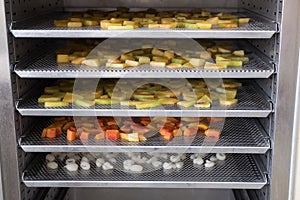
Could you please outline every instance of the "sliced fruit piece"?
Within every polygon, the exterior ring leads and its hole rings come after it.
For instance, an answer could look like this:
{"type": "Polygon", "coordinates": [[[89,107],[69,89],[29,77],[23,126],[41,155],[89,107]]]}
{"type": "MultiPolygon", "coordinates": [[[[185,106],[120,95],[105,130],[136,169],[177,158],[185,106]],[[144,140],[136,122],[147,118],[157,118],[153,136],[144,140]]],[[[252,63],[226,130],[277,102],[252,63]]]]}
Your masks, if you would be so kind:
{"type": "Polygon", "coordinates": [[[251,18],[239,18],[238,22],[241,23],[249,23],[250,19],[251,18]]]}
{"type": "Polygon", "coordinates": [[[182,58],[172,58],[171,62],[174,63],[181,64],[181,65],[187,62],[188,61],[182,58]]]}
{"type": "Polygon", "coordinates": [[[108,62],[106,65],[107,67],[116,68],[120,68],[120,69],[128,67],[127,64],[123,63],[109,63],[109,64],[108,66],[108,62]]]}
{"type": "Polygon", "coordinates": [[[238,28],[238,27],[237,23],[227,23],[225,24],[218,24],[218,27],[221,28],[238,28]]]}
{"type": "Polygon", "coordinates": [[[99,133],[95,135],[94,139],[97,140],[103,140],[105,138],[105,134],[103,133],[99,133]]]}
{"type": "Polygon", "coordinates": [[[141,56],[140,56],[138,60],[140,62],[138,63],[145,64],[149,64],[151,60],[150,59],[149,57],[141,56]]]}
{"type": "Polygon", "coordinates": [[[140,63],[138,61],[126,60],[125,63],[127,66],[136,67],[140,65],[140,63]]]}
{"type": "Polygon", "coordinates": [[[205,135],[208,137],[214,137],[219,138],[220,136],[220,130],[213,129],[209,129],[205,131],[205,135]]]}
{"type": "Polygon", "coordinates": [[[120,134],[118,130],[106,130],[106,131],[105,135],[107,139],[116,140],[120,138],[120,134]]]}
{"type": "Polygon", "coordinates": [[[203,122],[199,122],[198,127],[199,130],[204,131],[208,129],[209,127],[209,125],[207,123],[203,122]]]}
{"type": "Polygon", "coordinates": [[[182,65],[183,68],[193,68],[195,66],[188,62],[182,65]]]}
{"type": "Polygon", "coordinates": [[[182,65],[178,63],[171,63],[166,66],[168,68],[182,68],[182,65]]]}
{"type": "Polygon", "coordinates": [[[216,60],[216,64],[219,65],[225,65],[231,67],[242,67],[243,63],[242,61],[224,61],[216,60]]]}
{"type": "Polygon", "coordinates": [[[212,23],[207,21],[208,22],[202,21],[204,22],[199,22],[198,21],[197,26],[199,29],[208,30],[212,28],[212,23]]]}
{"type": "Polygon", "coordinates": [[[101,98],[99,99],[95,99],[95,104],[102,105],[119,104],[118,103],[120,102],[114,99],[115,100],[113,100],[109,98],[101,98]]]}
{"type": "Polygon", "coordinates": [[[62,101],[65,102],[69,103],[73,103],[76,99],[83,99],[85,98],[79,95],[67,92],[64,97],[62,101]]]}
{"type": "Polygon", "coordinates": [[[244,56],[245,55],[244,50],[235,50],[234,52],[233,50],[233,55],[238,56],[244,56]]]}
{"type": "Polygon", "coordinates": [[[155,102],[139,102],[135,104],[137,105],[135,105],[137,109],[144,109],[160,106],[161,104],[161,103],[157,101],[153,101],[155,102]]]}
{"type": "Polygon", "coordinates": [[[77,58],[72,60],[71,63],[73,64],[77,64],[78,65],[83,63],[83,61],[87,58],[85,57],[77,57],[77,58]]]}
{"type": "Polygon", "coordinates": [[[249,62],[249,58],[245,56],[231,56],[227,58],[234,61],[238,61],[249,62]]]}
{"type": "Polygon", "coordinates": [[[98,26],[99,24],[99,22],[94,20],[83,20],[83,25],[86,26],[98,26]]]}
{"type": "Polygon", "coordinates": [[[45,102],[44,105],[45,108],[58,107],[62,107],[69,106],[69,103],[65,102],[62,102],[58,101],[60,102],[45,102]]]}
{"type": "Polygon", "coordinates": [[[200,54],[200,58],[207,60],[212,58],[211,53],[212,52],[205,51],[201,51],[200,54]]]}
{"type": "Polygon", "coordinates": [[[203,103],[196,103],[194,106],[198,108],[210,108],[211,107],[211,103],[207,102],[203,103]]]}
{"type": "Polygon", "coordinates": [[[199,67],[204,65],[205,61],[204,59],[196,58],[191,58],[189,61],[189,63],[193,65],[195,67],[199,67]]]}
{"type": "Polygon", "coordinates": [[[91,101],[78,99],[76,101],[75,99],[75,104],[79,106],[88,107],[90,107],[96,104],[95,103],[94,101],[91,101]]]}
{"type": "Polygon", "coordinates": [[[69,63],[69,55],[67,54],[57,54],[56,59],[56,61],[58,64],[63,63],[69,63]]]}
{"type": "Polygon", "coordinates": [[[164,62],[151,61],[150,64],[152,67],[166,67],[166,63],[164,62]]]}
{"type": "Polygon", "coordinates": [[[227,65],[215,64],[216,63],[206,62],[204,66],[204,69],[211,70],[215,70],[226,69],[227,67],[227,65]]]}
{"type": "Polygon", "coordinates": [[[68,21],[69,20],[54,20],[54,26],[59,27],[67,27],[68,21]]]}
{"type": "Polygon", "coordinates": [[[127,140],[131,142],[139,142],[139,134],[137,133],[129,133],[128,135],[128,139],[127,140]]]}
{"type": "Polygon", "coordinates": [[[177,104],[177,105],[188,108],[189,107],[193,106],[194,105],[196,101],[179,101],[177,104]]]}
{"type": "Polygon", "coordinates": [[[184,136],[190,137],[188,136],[195,136],[197,133],[197,129],[193,128],[185,128],[184,132],[184,136]]]}
{"type": "Polygon", "coordinates": [[[160,57],[164,56],[164,51],[160,50],[156,48],[153,48],[151,53],[155,56],[162,56],[160,57]]]}
{"type": "Polygon", "coordinates": [[[174,58],[174,52],[172,51],[165,51],[164,53],[164,57],[165,57],[170,60],[170,59],[174,58]]]}
{"type": "Polygon", "coordinates": [[[69,129],[67,131],[67,139],[68,141],[72,141],[76,139],[77,137],[76,131],[73,131],[69,129]]]}
{"type": "Polygon", "coordinates": [[[99,67],[100,66],[100,62],[99,59],[86,59],[82,61],[82,64],[86,65],[90,67],[99,67]]]}
{"type": "Polygon", "coordinates": [[[206,95],[202,96],[198,101],[197,99],[197,103],[212,103],[212,102],[211,98],[206,95]]]}
{"type": "Polygon", "coordinates": [[[120,105],[125,106],[134,106],[138,103],[140,102],[136,101],[122,101],[121,100],[120,105]]]}
{"type": "Polygon", "coordinates": [[[60,97],[56,97],[52,95],[41,95],[38,99],[38,103],[53,102],[58,102],[62,99],[60,97]]]}
{"type": "Polygon", "coordinates": [[[198,23],[203,23],[201,22],[196,23],[198,24],[194,23],[186,23],[182,24],[184,25],[184,28],[191,29],[198,29],[199,27],[198,23]]]}
{"type": "Polygon", "coordinates": [[[229,106],[227,107],[237,104],[238,100],[239,99],[234,99],[224,98],[220,98],[219,100],[220,104],[224,106],[229,106]]]}
{"type": "Polygon", "coordinates": [[[158,56],[153,56],[152,59],[153,61],[162,62],[168,63],[169,62],[167,58],[158,56]]]}
{"type": "Polygon", "coordinates": [[[171,105],[175,104],[180,100],[173,98],[162,98],[158,100],[161,104],[166,105],[171,105]]]}
{"type": "Polygon", "coordinates": [[[82,22],[81,21],[79,22],[69,22],[67,23],[67,27],[74,28],[79,28],[83,26],[82,22]]]}
{"type": "Polygon", "coordinates": [[[124,25],[126,26],[118,25],[108,25],[108,28],[106,29],[111,30],[131,30],[135,29],[135,26],[133,25],[124,25]]]}

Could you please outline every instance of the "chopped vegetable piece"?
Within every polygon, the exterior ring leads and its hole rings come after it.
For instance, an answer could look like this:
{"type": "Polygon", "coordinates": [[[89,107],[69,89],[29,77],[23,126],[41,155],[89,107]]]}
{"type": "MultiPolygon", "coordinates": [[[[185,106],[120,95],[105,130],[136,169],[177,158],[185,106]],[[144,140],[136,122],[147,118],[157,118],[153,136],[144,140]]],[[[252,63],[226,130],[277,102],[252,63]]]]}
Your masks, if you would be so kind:
{"type": "Polygon", "coordinates": [[[80,135],[80,140],[88,140],[89,138],[90,133],[82,131],[80,135]]]}
{"type": "Polygon", "coordinates": [[[220,130],[213,129],[209,129],[205,131],[205,135],[209,137],[215,137],[219,138],[220,134],[220,130]]]}
{"type": "Polygon", "coordinates": [[[77,135],[76,132],[69,129],[67,131],[67,139],[68,141],[72,141],[76,139],[77,135]]]}
{"type": "Polygon", "coordinates": [[[118,130],[106,130],[106,134],[105,134],[107,139],[116,140],[120,138],[120,134],[118,130]]]}

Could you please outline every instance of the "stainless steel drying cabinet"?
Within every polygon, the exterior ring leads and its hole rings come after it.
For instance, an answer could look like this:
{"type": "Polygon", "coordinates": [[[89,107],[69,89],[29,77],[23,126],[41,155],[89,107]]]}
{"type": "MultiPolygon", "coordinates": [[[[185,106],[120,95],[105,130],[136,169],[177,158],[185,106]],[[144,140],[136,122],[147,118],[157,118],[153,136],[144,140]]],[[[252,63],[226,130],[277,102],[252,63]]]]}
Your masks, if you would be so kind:
{"type": "MultiPolygon", "coordinates": [[[[0,3],[0,38],[1,42],[0,59],[0,104],[1,166],[4,200],[55,199],[81,199],[88,195],[94,199],[100,194],[121,194],[130,196],[133,191],[138,193],[137,188],[141,188],[140,192],[154,191],[164,193],[175,187],[190,198],[195,195],[213,199],[214,193],[225,195],[230,199],[288,199],[289,193],[290,167],[294,102],[297,74],[297,44],[296,39],[299,2],[295,0],[286,1],[278,0],[246,0],[212,1],[196,0],[186,1],[166,0],[160,1],[110,0],[92,1],[60,0],[6,0],[0,3]],[[52,176],[45,168],[43,157],[45,152],[120,151],[120,145],[123,149],[138,152],[147,152],[158,149],[164,152],[175,152],[179,149],[185,149],[189,153],[204,151],[211,152],[211,148],[201,147],[196,144],[204,139],[199,137],[189,146],[175,145],[166,146],[160,141],[149,141],[149,144],[133,146],[122,142],[114,145],[104,143],[84,146],[80,143],[69,144],[64,140],[57,140],[53,143],[41,141],[39,134],[43,126],[51,122],[48,116],[62,116],[66,115],[85,116],[93,115],[104,116],[116,115],[125,117],[129,111],[132,116],[148,116],[147,110],[124,109],[99,106],[93,112],[87,109],[70,107],[46,109],[37,104],[36,99],[43,83],[59,78],[120,78],[126,74],[126,78],[171,78],[179,74],[184,78],[237,78],[245,81],[246,85],[242,90],[243,98],[235,108],[226,111],[227,118],[223,132],[227,135],[216,145],[212,152],[230,153],[227,165],[219,168],[209,175],[202,171],[196,172],[191,165],[186,165],[183,171],[175,176],[160,173],[159,171],[134,177],[118,171],[106,176],[93,170],[90,175],[79,174],[72,178],[63,170],[52,176]],[[178,70],[152,68],[145,66],[135,69],[113,70],[102,67],[95,69],[82,69],[75,66],[68,66],[63,69],[59,68],[53,58],[56,40],[83,38],[173,38],[180,39],[184,37],[198,39],[228,39],[241,44],[251,51],[251,61],[241,69],[229,69],[218,71],[198,68],[178,70]],[[139,29],[125,32],[119,31],[101,30],[100,27],[73,29],[53,27],[53,19],[67,16],[69,12],[97,8],[107,9],[124,6],[137,10],[150,7],[163,10],[203,8],[210,10],[224,10],[252,17],[249,26],[235,29],[189,30],[185,29],[167,30],[157,30],[139,29]],[[240,132],[244,132],[244,138],[239,137],[240,132]],[[254,101],[248,106],[249,99],[254,101]],[[87,189],[91,187],[99,189],[87,189]]],[[[151,112],[151,117],[161,115],[194,117],[205,116],[224,117],[224,109],[216,108],[210,110],[188,109],[181,110],[176,107],[168,107],[164,112],[158,109],[151,112]]]]}

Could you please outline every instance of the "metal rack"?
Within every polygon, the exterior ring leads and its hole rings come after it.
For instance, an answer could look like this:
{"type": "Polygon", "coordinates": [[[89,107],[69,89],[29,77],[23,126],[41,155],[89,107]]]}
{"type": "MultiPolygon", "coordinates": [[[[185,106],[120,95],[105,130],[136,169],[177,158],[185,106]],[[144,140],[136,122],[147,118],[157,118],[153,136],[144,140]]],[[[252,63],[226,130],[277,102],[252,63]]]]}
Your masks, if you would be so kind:
{"type": "Polygon", "coordinates": [[[150,109],[137,109],[131,106],[109,105],[97,105],[91,108],[81,107],[75,105],[71,105],[67,107],[47,108],[37,102],[39,95],[34,96],[34,94],[30,93],[25,97],[20,99],[17,104],[17,109],[21,115],[37,116],[41,115],[46,116],[60,116],[64,115],[71,116],[166,116],[179,117],[183,116],[190,117],[212,117],[210,116],[219,117],[267,117],[272,111],[272,103],[268,101],[267,97],[266,97],[260,93],[251,86],[244,86],[238,90],[237,98],[239,99],[238,103],[229,108],[218,105],[212,105],[212,109],[201,109],[193,107],[191,108],[184,108],[174,105],[168,105],[157,107],[150,109]]]}
{"type": "Polygon", "coordinates": [[[182,152],[193,153],[199,152],[206,153],[252,153],[256,154],[261,153],[265,153],[270,148],[270,144],[268,140],[267,135],[257,120],[249,118],[228,118],[225,122],[219,140],[207,139],[202,132],[195,137],[176,137],[171,141],[166,141],[158,135],[149,138],[146,142],[136,143],[128,142],[120,140],[118,141],[112,141],[108,140],[98,141],[91,139],[85,141],[77,140],[71,142],[66,140],[65,134],[54,139],[41,138],[41,133],[43,129],[52,123],[52,119],[47,119],[37,122],[38,126],[34,126],[32,130],[28,130],[20,139],[19,143],[22,149],[26,152],[112,152],[110,151],[117,152],[147,152],[156,151],[170,153],[182,152]]]}
{"type": "Polygon", "coordinates": [[[256,165],[256,161],[251,155],[243,154],[228,154],[227,160],[223,163],[221,162],[211,169],[205,169],[202,165],[202,167],[193,166],[191,161],[186,160],[184,169],[177,171],[172,171],[168,172],[161,170],[154,171],[150,173],[130,174],[115,169],[107,173],[97,169],[93,162],[91,165],[91,169],[87,171],[80,170],[76,172],[69,172],[64,169],[64,163],[58,160],[59,168],[52,171],[47,169],[44,157],[39,158],[23,173],[23,180],[26,185],[32,187],[41,187],[45,186],[60,187],[120,187],[127,188],[125,187],[145,188],[149,187],[160,188],[235,188],[258,189],[262,188],[267,182],[265,175],[256,165]]]}
{"type": "Polygon", "coordinates": [[[265,61],[254,53],[247,54],[250,61],[241,68],[231,67],[224,70],[206,70],[202,67],[189,68],[175,69],[152,67],[149,65],[144,65],[137,67],[118,69],[108,68],[104,66],[97,68],[93,68],[81,65],[67,64],[56,64],[56,54],[53,52],[48,52],[33,60],[31,54],[31,62],[29,64],[22,60],[15,65],[14,70],[16,74],[23,78],[65,78],[117,78],[121,77],[132,78],[138,78],[142,77],[147,78],[180,78],[197,78],[201,77],[210,78],[267,78],[271,76],[274,72],[274,67],[269,59],[265,61]]]}
{"type": "MultiPolygon", "coordinates": [[[[56,13],[52,13],[22,21],[16,22],[11,25],[10,30],[15,37],[28,38],[40,38],[44,37],[59,38],[66,38],[64,37],[73,38],[118,38],[219,38],[271,38],[276,31],[276,25],[274,22],[264,19],[266,18],[254,16],[251,12],[251,20],[248,25],[233,29],[220,29],[204,30],[182,29],[167,29],[163,30],[143,28],[128,31],[108,30],[102,30],[99,26],[95,27],[70,28],[54,27],[53,23],[54,19],[63,19],[69,16],[71,13],[58,12],[56,13]]],[[[249,16],[250,14],[242,12],[238,14],[244,16],[249,16]]]]}

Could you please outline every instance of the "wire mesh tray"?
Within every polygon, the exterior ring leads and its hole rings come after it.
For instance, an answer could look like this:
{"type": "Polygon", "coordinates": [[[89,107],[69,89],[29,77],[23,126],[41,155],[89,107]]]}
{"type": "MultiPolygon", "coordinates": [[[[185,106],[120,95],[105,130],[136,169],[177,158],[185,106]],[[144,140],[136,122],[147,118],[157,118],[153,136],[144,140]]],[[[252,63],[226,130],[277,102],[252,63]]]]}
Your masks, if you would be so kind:
{"type": "MultiPolygon", "coordinates": [[[[63,38],[67,37],[72,38],[123,38],[271,38],[276,31],[276,24],[259,17],[251,17],[249,24],[233,29],[216,29],[206,30],[184,29],[176,28],[178,29],[155,29],[141,28],[129,31],[119,30],[102,30],[100,26],[76,28],[54,27],[54,19],[64,19],[70,15],[70,13],[59,12],[55,12],[46,15],[40,16],[26,20],[13,23],[10,30],[15,37],[30,38],[48,37],[57,38],[63,38]]],[[[239,13],[240,16],[248,16],[251,14],[245,13],[239,13]]]]}
{"type": "Polygon", "coordinates": [[[174,69],[153,67],[149,65],[143,65],[138,67],[134,67],[122,69],[118,69],[108,68],[104,66],[97,68],[91,68],[83,65],[63,64],[56,64],[56,54],[53,52],[45,54],[38,57],[35,61],[30,64],[23,63],[21,62],[16,65],[15,71],[21,78],[56,78],[60,77],[65,78],[115,78],[123,77],[130,78],[175,78],[173,77],[182,78],[200,78],[198,77],[208,78],[267,78],[275,72],[271,64],[264,61],[254,53],[248,54],[249,62],[244,64],[242,68],[232,67],[222,70],[206,70],[202,67],[190,68],[174,69]]]}
{"type": "Polygon", "coordinates": [[[132,174],[114,169],[107,172],[97,168],[93,162],[91,164],[91,169],[87,171],[79,169],[77,172],[69,172],[63,167],[65,163],[58,161],[59,167],[55,170],[51,170],[47,169],[44,157],[41,156],[36,158],[35,160],[23,174],[23,181],[27,187],[124,187],[128,188],[132,187],[139,188],[154,188],[158,187],[163,188],[218,188],[261,189],[267,182],[265,176],[261,171],[255,160],[251,155],[243,154],[228,154],[226,161],[220,161],[212,168],[206,168],[203,166],[194,166],[192,162],[187,158],[185,162],[184,168],[180,170],[169,171],[165,171],[161,169],[150,172],[138,174],[132,174]]]}
{"type": "Polygon", "coordinates": [[[265,132],[255,119],[247,118],[226,118],[219,140],[207,139],[203,133],[198,133],[196,137],[175,137],[170,142],[164,139],[157,134],[155,136],[151,137],[145,142],[135,143],[122,140],[114,141],[108,140],[96,141],[93,139],[82,141],[78,139],[71,142],[66,140],[66,135],[64,134],[56,138],[41,138],[41,133],[43,129],[52,123],[52,119],[45,119],[37,122],[33,129],[27,132],[21,139],[19,143],[22,149],[26,152],[94,152],[98,151],[105,152],[121,152],[125,151],[138,152],[145,152],[156,151],[172,153],[181,152],[194,153],[198,152],[209,153],[264,153],[271,147],[266,137],[266,133],[265,132]]]}
{"type": "Polygon", "coordinates": [[[240,88],[237,95],[238,103],[228,108],[220,105],[212,105],[212,109],[202,109],[194,107],[188,108],[182,108],[176,105],[168,105],[146,109],[137,109],[131,106],[129,107],[117,105],[97,105],[91,108],[80,107],[76,105],[72,106],[53,108],[44,108],[43,104],[39,104],[37,100],[40,94],[29,93],[24,99],[20,99],[17,103],[17,109],[22,115],[35,116],[121,116],[162,116],[179,117],[183,116],[188,117],[250,117],[267,117],[272,111],[271,104],[265,96],[252,86],[247,85],[240,88]]]}

